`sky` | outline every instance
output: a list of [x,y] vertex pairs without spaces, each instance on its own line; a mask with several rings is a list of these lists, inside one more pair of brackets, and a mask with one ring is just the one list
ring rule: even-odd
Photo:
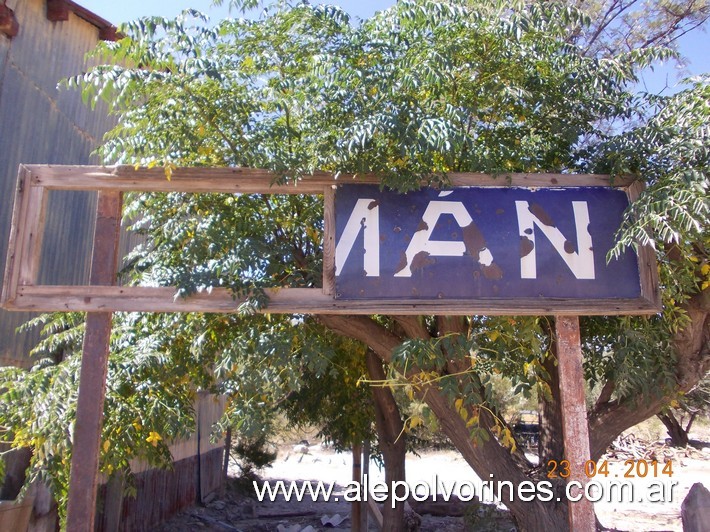
[[[224,5],[213,8],[211,0],[124,0],[120,2],[114,2],[106,0],[74,0],[79,4],[115,24],[143,16],[159,15],[171,17],[176,15],[186,8],[193,8],[207,14],[214,20],[228,16],[229,11],[226,5],[229,0],[224,0]],[[370,16],[379,10],[385,9],[394,3],[394,1],[360,0],[332,0],[327,2],[339,5],[352,15],[364,18]],[[234,11],[231,16],[239,16]]]
[[[172,18],[186,8],[193,8],[207,14],[213,20],[230,16],[227,6],[213,7],[211,0],[123,0],[119,2],[106,0],[75,0],[79,4],[116,25],[123,22],[144,16],[159,15]],[[710,73],[710,32],[695,30],[682,38],[679,42],[680,52],[688,58],[689,63],[684,70],[679,70],[674,64],[656,65],[652,71],[645,72],[642,77],[641,89],[651,92],[661,92],[667,85],[672,93],[672,87],[677,85],[681,78],[702,73]],[[377,11],[384,9],[393,4],[394,0],[328,0],[340,6],[353,16],[367,19]],[[232,16],[239,16],[236,12]]]

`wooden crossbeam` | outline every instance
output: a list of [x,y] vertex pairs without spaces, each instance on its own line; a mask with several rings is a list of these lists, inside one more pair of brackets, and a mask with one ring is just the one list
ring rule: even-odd
[[[322,288],[272,288],[268,290],[269,304],[265,311],[273,313],[356,314],[440,314],[463,315],[479,314],[500,315],[523,314],[533,315],[550,314],[571,315],[588,314],[653,314],[659,309],[658,285],[654,252],[643,247],[638,255],[642,290],[640,298],[581,300],[550,298],[439,300],[349,300],[335,297],[335,234],[334,189],[341,184],[379,184],[379,179],[372,175],[333,174],[322,172],[285,182],[268,170],[245,168],[175,168],[169,180],[163,168],[138,168],[132,167],[24,165],[20,167],[6,269],[0,303],[4,309],[18,311],[77,311],[100,312],[129,311],[160,312],[236,312],[244,301],[223,288],[176,299],[177,288],[173,287],[46,286],[36,284],[48,190],[124,192],[157,192],[321,195],[324,199],[324,275]],[[531,174],[524,173],[496,176],[474,173],[455,173],[448,176],[452,186],[543,187],[613,186],[625,189],[630,198],[639,191],[635,182],[627,178],[612,180],[605,175]]]

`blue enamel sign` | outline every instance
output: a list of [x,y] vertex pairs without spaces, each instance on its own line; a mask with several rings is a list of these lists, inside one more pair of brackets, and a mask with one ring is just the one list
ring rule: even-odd
[[335,299],[397,299],[401,300],[503,298],[628,299],[641,297],[638,257],[631,251],[607,264],[606,254],[612,247],[628,200],[625,191],[607,187],[531,188],[505,187],[461,187],[448,190],[426,189],[405,194],[381,190],[375,185],[346,185],[338,188],[335,198],[336,238],[335,261]]

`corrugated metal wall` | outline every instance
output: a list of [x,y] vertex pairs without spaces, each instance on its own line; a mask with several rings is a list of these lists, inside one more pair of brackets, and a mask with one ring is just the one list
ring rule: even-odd
[[[0,33],[0,272],[4,271],[17,172],[19,164],[96,164],[98,160],[90,154],[113,123],[101,105],[95,112],[83,105],[79,91],[57,90],[58,80],[86,71],[85,54],[94,48],[99,38],[99,28],[70,12],[67,22],[50,22],[46,17],[45,0],[7,0],[7,6],[14,11],[20,27],[18,35],[11,39]],[[197,405],[198,432],[188,440],[171,445],[175,465],[174,471],[152,470],[135,465],[138,497],[120,500],[121,530],[144,530],[220,487],[222,480],[223,445],[209,443],[210,428],[223,412],[225,399],[202,395]],[[85,284],[88,280],[95,202],[94,194],[52,191],[49,198],[40,282],[46,284]],[[15,328],[29,319],[29,314],[0,311],[0,364],[26,366],[31,364],[28,352],[38,339],[36,335],[15,335]],[[123,235],[122,246],[128,248],[139,239]],[[49,519],[45,522],[52,530],[55,524]],[[100,492],[106,497],[106,486]]]
[[[89,155],[113,123],[101,106],[95,112],[83,105],[79,91],[57,90],[58,80],[86,71],[85,54],[94,48],[99,38],[99,28],[69,12],[69,21],[53,22],[46,19],[45,0],[7,0],[7,6],[13,10],[20,26],[18,35],[10,40],[0,33],[0,272],[4,269],[17,170],[20,163],[91,164],[98,161]],[[76,284],[86,282],[90,254],[90,238],[93,224],[94,198],[88,193],[63,193],[50,194],[41,282]],[[15,335],[15,328],[26,321],[30,315],[0,311],[0,364],[29,365],[28,352],[36,341],[36,335]]]
[[[116,530],[131,532],[152,530],[155,525],[171,517],[176,513],[204,499],[221,488],[223,481],[224,439],[213,443],[209,440],[213,425],[219,420],[225,410],[225,397],[200,392],[195,405],[197,429],[191,438],[169,445],[173,460],[173,470],[152,469],[144,462],[133,461],[130,465],[135,476],[136,497],[123,497],[121,489],[110,489],[103,475],[100,481],[97,509],[97,531]],[[116,508],[118,504],[118,515],[107,515],[106,508]]]

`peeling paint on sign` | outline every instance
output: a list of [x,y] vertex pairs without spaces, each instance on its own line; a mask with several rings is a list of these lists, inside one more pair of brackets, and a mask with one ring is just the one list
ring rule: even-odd
[[621,259],[606,263],[606,254],[611,247],[628,200],[624,191],[606,187],[528,188],[510,187],[461,187],[444,191],[428,188],[405,194],[379,190],[375,185],[346,185],[338,188],[335,201],[336,223],[335,279],[337,299],[392,299],[559,298],[632,298],[640,296],[640,282],[636,255],[628,251]]

